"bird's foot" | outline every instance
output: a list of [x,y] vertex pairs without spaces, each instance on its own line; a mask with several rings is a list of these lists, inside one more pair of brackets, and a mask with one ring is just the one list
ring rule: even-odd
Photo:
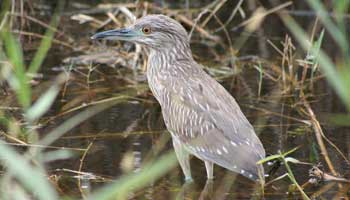
[[188,183],[192,183],[193,181],[192,177],[185,177],[185,182]]

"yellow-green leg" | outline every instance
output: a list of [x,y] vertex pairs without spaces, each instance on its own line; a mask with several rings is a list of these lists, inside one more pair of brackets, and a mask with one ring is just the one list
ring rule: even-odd
[[177,138],[173,137],[173,144],[176,155],[179,162],[182,170],[185,176],[186,183],[188,181],[192,181],[191,171],[190,166],[190,154],[180,142]]
[[213,163],[209,161],[205,161],[205,165],[207,174],[207,179],[212,180],[214,178],[213,175],[213,171],[214,165]]

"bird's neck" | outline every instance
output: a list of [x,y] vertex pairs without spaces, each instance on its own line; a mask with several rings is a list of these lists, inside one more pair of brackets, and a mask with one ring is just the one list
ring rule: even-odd
[[155,49],[150,49],[147,68],[147,77],[150,88],[152,92],[158,101],[162,104],[165,93],[166,94],[165,90],[171,89],[164,85],[171,85],[176,84],[176,82],[179,78],[183,77],[191,66],[185,63],[190,63],[194,62],[192,57],[192,53],[189,47],[173,47],[167,48],[163,48]]
[[148,64],[148,69],[153,71],[155,72],[159,72],[164,70],[166,71],[171,70],[178,67],[182,67],[181,66],[176,64],[182,61],[193,61],[192,53],[190,48],[189,45],[177,45],[175,46],[166,46],[163,48],[151,49],[150,52]]

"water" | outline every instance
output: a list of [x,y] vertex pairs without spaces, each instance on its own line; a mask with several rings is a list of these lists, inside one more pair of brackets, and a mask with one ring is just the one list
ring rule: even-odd
[[[164,126],[159,105],[149,91],[140,90],[146,86],[145,77],[141,70],[135,72],[130,68],[125,68],[123,63],[112,68],[106,65],[84,65],[74,64],[70,76],[65,93],[60,96],[46,118],[50,121],[39,131],[44,134],[77,112],[62,113],[78,106],[118,96],[122,93],[131,95],[138,91],[137,98],[129,99],[102,112],[82,123],[55,142],[54,146],[71,148],[76,155],[71,159],[52,162],[48,167],[52,173],[58,176],[58,184],[63,195],[86,196],[98,188],[117,179],[126,173],[136,173],[142,170],[142,164],[158,156],[172,148],[170,137]],[[240,55],[258,55],[270,60],[263,65],[265,72],[270,75],[263,78],[259,89],[259,75],[257,62],[241,61],[235,67],[230,60],[230,54],[225,53],[227,49],[210,41],[202,41],[198,34],[194,34],[192,46],[195,58],[202,63],[213,66],[218,70],[227,70],[235,75],[224,76],[208,71],[221,78],[221,82],[236,99],[249,120],[254,126],[265,147],[267,154],[275,154],[280,151],[284,152],[296,147],[300,148],[290,156],[304,162],[323,163],[325,172],[329,173],[314,137],[314,131],[307,121],[309,119],[300,105],[300,94],[298,88],[288,92],[272,69],[272,63],[281,63],[280,58],[270,46],[265,49],[255,47],[262,41],[266,44],[266,38],[270,38],[276,44],[283,40],[285,32],[277,25],[281,23],[274,16],[272,21],[267,20],[263,35],[255,34],[241,50]],[[246,179],[220,167],[215,167],[215,180],[211,183],[206,182],[205,164],[193,157],[191,162],[194,184],[184,184],[182,172],[178,166],[159,179],[140,191],[130,195],[131,199],[253,199],[259,197],[257,185]],[[49,54],[42,71],[44,77],[40,82],[51,79],[58,72],[53,69],[69,71],[69,64],[61,62],[67,57],[93,54],[97,47],[106,52],[106,47],[91,43],[89,36],[96,31],[87,24],[80,25],[70,20],[68,14],[63,16],[60,28],[66,35],[59,38],[72,37],[81,49],[74,51],[55,44]],[[326,82],[322,80],[315,83],[312,99],[312,107],[327,136],[349,158],[349,129],[330,124],[326,114],[345,112],[334,92]],[[268,186],[265,191],[265,199],[301,199],[298,189],[293,189],[287,177]],[[335,150],[327,144],[329,155],[337,171],[342,175],[349,174],[349,167]],[[290,165],[299,184],[307,184],[309,165]],[[311,195],[323,189],[327,184],[315,186],[307,185],[305,191]],[[325,190],[323,197],[330,198],[338,192],[337,186]],[[286,173],[285,167],[281,166],[270,178],[275,178]],[[132,45],[124,44],[117,49],[123,49],[124,53],[134,50]],[[68,12],[79,12],[70,1]],[[156,1],[175,7],[183,5],[170,2]],[[220,17],[225,19],[230,12],[220,12]],[[239,33],[235,31],[229,31],[233,38]],[[89,73],[88,66],[96,68]],[[208,26],[214,27],[218,25],[213,23]],[[266,166],[267,173],[271,166]],[[32,50],[27,50],[29,56]],[[89,2],[79,1],[86,4]]]

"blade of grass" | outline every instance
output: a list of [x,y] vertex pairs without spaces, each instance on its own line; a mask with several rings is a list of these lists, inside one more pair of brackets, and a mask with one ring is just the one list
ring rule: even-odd
[[267,162],[273,160],[281,158],[282,157],[278,154],[273,154],[275,155],[272,155],[258,161],[257,164],[262,164]]
[[290,180],[298,189],[302,195],[303,199],[306,200],[310,200],[310,199],[303,190],[303,189],[298,183],[295,178],[293,173],[288,163],[289,162],[291,161],[297,163],[298,160],[291,157],[285,158],[285,156],[293,152],[299,148],[300,147],[297,147],[285,153],[281,153],[281,152],[278,154],[272,155],[263,159],[259,161],[258,160],[258,164],[261,164],[271,160],[277,159],[283,162],[287,170],[287,173]]
[[[281,155],[279,154],[273,154],[275,155],[271,155],[258,161],[257,164],[262,164],[272,160],[279,159],[281,158]],[[300,148],[300,146],[298,146],[282,154],[284,156],[286,156],[294,152]]]
[[16,93],[17,98],[22,107],[26,109],[30,106],[31,102],[31,90],[26,74],[24,63],[22,50],[18,42],[9,31],[8,27],[5,27],[0,33],[0,35],[4,43],[6,54],[9,60],[12,65],[14,73],[14,76],[10,76],[8,79],[9,84]]
[[312,77],[317,68],[318,64],[317,59],[318,61],[319,52],[321,48],[321,46],[324,36],[324,30],[323,28],[318,39],[315,43],[315,51],[316,55],[313,55],[318,57],[314,58],[315,62],[313,63],[312,72]]
[[298,189],[301,193],[304,200],[310,200],[310,199],[307,195],[303,190],[303,189],[298,183],[295,178],[293,173],[287,161],[281,153],[282,159],[282,160],[287,170],[288,174],[288,176],[293,183]]
[[124,102],[130,97],[127,96],[121,96],[118,98],[114,98],[113,101],[108,102],[91,107],[77,114],[64,122],[59,126],[46,135],[38,144],[41,145],[49,145],[62,136],[70,130],[76,126],[81,123],[100,112],[110,107],[119,103]]
[[7,17],[6,19],[7,14],[10,9],[10,0],[3,0],[1,4],[0,2],[0,8],[2,8],[0,12],[0,31],[2,30],[3,26],[4,25],[6,24]]
[[64,74],[60,74],[56,79],[56,80],[50,88],[28,109],[25,115],[27,121],[32,122],[38,119],[45,113],[46,113],[53,103],[59,93],[60,89],[60,85],[64,83],[66,79],[66,75]]
[[5,145],[1,140],[0,143],[0,158],[3,164],[7,167],[8,171],[16,177],[18,181],[19,181],[31,191],[33,192],[33,195],[38,197],[38,199],[45,200],[49,199],[54,200],[58,199],[58,196],[55,191],[51,186],[47,179],[47,178],[43,172],[37,168],[33,167],[25,158],[10,147]]
[[[344,0],[340,1],[337,1],[333,2],[335,8],[336,16],[335,18],[338,26],[341,32],[345,34],[346,40],[348,41],[350,40],[349,35],[350,34],[346,34],[348,30],[347,29],[347,20],[344,20],[345,15],[347,15],[349,11],[350,1],[350,0]],[[350,55],[349,51],[350,49],[347,49],[347,51],[344,56],[345,56],[346,61],[349,65],[350,61]]]
[[349,47],[348,43],[345,36],[331,19],[325,8],[322,3],[318,0],[307,0],[308,4],[312,7],[312,9],[319,13],[318,14],[318,15],[326,28],[338,44],[341,48],[344,53],[348,51]]
[[261,95],[263,77],[263,69],[260,61],[258,61],[258,65],[259,77],[258,94],[259,99]]
[[343,76],[338,73],[334,64],[328,56],[320,48],[318,52],[316,47],[310,43],[306,34],[302,29],[296,22],[295,20],[288,15],[280,15],[282,20],[292,33],[298,41],[302,48],[306,51],[310,48],[310,51],[318,61],[323,72],[325,74],[328,81],[333,87],[337,94],[350,112],[350,90],[348,89],[348,85],[346,85],[346,80],[343,80]]
[[53,28],[51,28],[46,31],[45,35],[42,40],[38,49],[35,54],[34,58],[32,60],[28,70],[28,73],[36,73],[39,69],[43,62],[51,46],[53,39],[55,31],[54,31],[57,26],[59,22],[59,14],[63,7],[64,3],[64,1],[59,1],[57,8],[49,26]]
[[99,190],[87,199],[92,200],[98,199],[100,200],[121,199],[126,198],[130,191],[135,191],[144,187],[148,184],[156,180],[165,174],[175,166],[177,165],[177,161],[174,152],[171,152],[164,155],[160,158],[153,164],[146,165],[139,173],[133,173],[125,176],[121,178],[117,181]]

